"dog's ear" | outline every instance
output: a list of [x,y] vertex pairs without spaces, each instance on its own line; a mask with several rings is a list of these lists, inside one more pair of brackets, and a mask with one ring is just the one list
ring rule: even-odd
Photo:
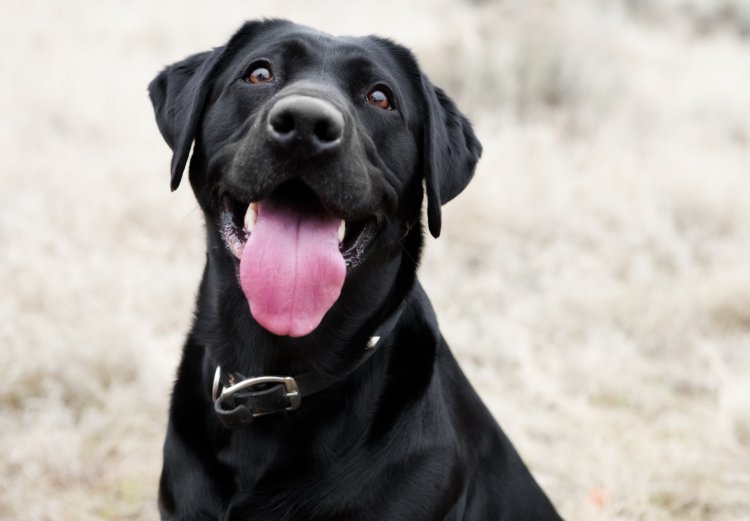
[[425,171],[425,181],[428,203],[428,225],[432,236],[438,237],[441,230],[441,206],[455,197],[466,187],[473,176],[477,162],[481,156],[482,148],[468,120],[458,109],[452,100],[439,88],[433,85],[427,78],[422,76],[422,87],[426,101],[427,113],[424,135],[424,154],[423,163]]
[[171,162],[171,187],[173,191],[179,186],[202,114],[205,100],[210,87],[210,79],[223,52],[221,47],[214,50],[193,55],[162,70],[149,84],[148,90],[154,109],[158,127],[163,137],[174,153]]

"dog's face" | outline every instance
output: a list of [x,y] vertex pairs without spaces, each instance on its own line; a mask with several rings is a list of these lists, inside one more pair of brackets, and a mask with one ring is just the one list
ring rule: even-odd
[[386,261],[402,255],[402,240],[417,229],[425,181],[430,229],[436,237],[440,231],[440,205],[458,194],[469,182],[482,149],[468,123],[449,99],[423,76],[409,50],[377,37],[338,38],[282,20],[246,23],[225,46],[189,58],[166,69],[148,86],[162,134],[173,150],[172,189],[178,186],[193,141],[195,145],[190,173],[190,181],[209,222],[209,241],[216,236],[220,251],[234,266],[233,280],[241,286],[254,320],[275,335],[296,337],[309,335],[352,287],[359,271],[375,274]]

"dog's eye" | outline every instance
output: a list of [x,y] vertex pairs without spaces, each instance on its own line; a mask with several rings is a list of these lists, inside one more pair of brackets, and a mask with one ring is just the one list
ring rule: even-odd
[[251,72],[246,76],[245,81],[252,84],[259,84],[268,83],[273,80],[273,74],[268,66],[258,66],[253,68]]
[[381,87],[376,87],[370,91],[367,95],[367,100],[370,104],[378,107],[385,110],[392,110],[390,98],[385,88]]

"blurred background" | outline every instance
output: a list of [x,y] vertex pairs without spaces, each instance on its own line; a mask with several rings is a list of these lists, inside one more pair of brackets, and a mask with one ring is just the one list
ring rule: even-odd
[[444,235],[428,242],[421,278],[433,300],[444,332],[468,375],[563,515],[570,520],[750,520],[750,0],[451,0],[302,2],[289,0],[201,2],[0,0],[0,520],[155,520],[157,485],[168,400],[204,259],[202,220],[187,185],[172,194],[168,187],[170,153],[155,125],[145,86],[164,65],[224,42],[246,18],[284,16],[335,34],[380,34],[413,48],[432,81],[444,87],[474,122],[486,150],[476,177],[464,194],[444,208]]

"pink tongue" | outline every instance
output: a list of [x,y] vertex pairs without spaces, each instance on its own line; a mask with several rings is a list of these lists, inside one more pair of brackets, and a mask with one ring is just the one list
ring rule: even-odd
[[240,264],[240,282],[254,318],[262,326],[274,334],[295,337],[307,335],[315,329],[340,295],[346,272],[346,265],[338,246],[337,232],[341,221],[335,217],[301,213],[273,202],[263,201],[256,224],[244,248]]

